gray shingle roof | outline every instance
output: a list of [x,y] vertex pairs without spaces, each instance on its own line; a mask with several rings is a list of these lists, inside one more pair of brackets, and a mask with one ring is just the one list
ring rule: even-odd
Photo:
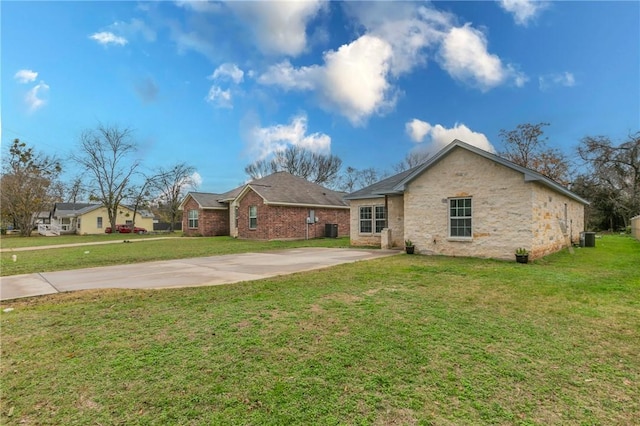
[[345,193],[331,190],[300,177],[294,176],[287,172],[277,172],[267,176],[253,181],[222,194],[194,192],[188,194],[203,208],[227,208],[229,203],[243,194],[250,188],[263,198],[266,204],[317,206],[348,208],[348,203],[344,200]]
[[227,208],[227,204],[219,201],[223,199],[223,194],[208,193],[196,192],[191,192],[187,195],[190,195],[198,203],[200,207],[204,209]]
[[394,190],[395,186],[404,179],[419,166],[414,167],[414,168],[406,170],[395,175],[384,179],[371,185],[351,193],[345,196],[346,200],[356,199],[379,198],[385,195],[398,194],[403,192]]
[[300,177],[291,174],[287,172],[277,172],[270,175],[254,181],[250,182],[246,186],[251,188],[263,198],[267,204],[301,205],[310,206],[348,207],[348,203],[344,200],[345,193],[334,191]]
[[403,193],[409,183],[443,158],[455,148],[462,148],[503,165],[523,174],[525,181],[536,181],[583,204],[589,204],[589,202],[580,197],[563,186],[535,171],[518,165],[497,155],[491,153],[456,139],[422,164],[403,172],[355,192],[347,195],[346,199],[378,198],[384,195],[399,194]]
[[[76,217],[87,213],[104,206],[100,204],[82,203],[55,203],[52,215],[54,217],[60,218],[65,217]],[[153,217],[153,214],[147,210],[138,210],[137,215],[144,217]],[[133,211],[133,207],[122,205],[124,207],[132,211]]]

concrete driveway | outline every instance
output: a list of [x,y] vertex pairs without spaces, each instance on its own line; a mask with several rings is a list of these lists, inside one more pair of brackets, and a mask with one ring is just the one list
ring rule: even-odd
[[261,279],[286,274],[323,268],[335,265],[394,255],[400,252],[391,250],[342,249],[322,248],[300,248],[287,250],[217,256],[141,263],[135,264],[20,275],[0,277],[0,300],[5,300],[79,290],[90,289],[122,288],[127,289],[152,289],[216,285]]

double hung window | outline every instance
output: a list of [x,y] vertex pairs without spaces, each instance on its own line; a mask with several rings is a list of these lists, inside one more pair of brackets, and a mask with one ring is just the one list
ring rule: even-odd
[[449,236],[453,238],[472,238],[472,198],[453,198],[449,200]]
[[188,215],[188,227],[191,228],[198,228],[198,214],[199,214],[198,210],[189,210]]

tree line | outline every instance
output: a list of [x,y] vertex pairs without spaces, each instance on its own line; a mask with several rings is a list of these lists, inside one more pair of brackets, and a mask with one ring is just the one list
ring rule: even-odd
[[[88,201],[102,204],[107,209],[109,222],[114,230],[119,206],[125,204],[134,210],[133,222],[140,209],[151,209],[174,227],[181,217],[179,206],[187,191],[197,188],[193,178],[195,168],[183,162],[146,171],[136,155],[138,148],[131,129],[99,124],[95,129],[86,130],[81,134],[77,148],[70,158],[82,170],[82,174],[66,184],[60,182],[63,164],[59,159],[39,153],[20,140],[14,140],[3,159],[0,185],[2,222],[11,224],[28,236],[35,225],[35,213],[49,210],[54,202],[66,201],[71,202]],[[521,124],[512,130],[499,131],[505,150],[497,154],[523,167],[534,170],[568,188],[591,203],[586,209],[587,228],[597,230],[627,228],[632,217],[640,213],[640,132],[633,133],[617,145],[608,136],[587,136],[581,139],[576,151],[577,162],[572,162],[559,150],[549,146],[543,129],[550,123]],[[392,173],[371,168],[359,169],[349,166],[342,170],[342,161],[338,156],[319,154],[294,145],[277,152],[270,160],[260,160],[245,166],[245,173],[252,179],[257,179],[278,171],[285,171],[332,189],[351,192],[374,183],[388,176],[417,166],[428,160],[428,154],[412,151],[393,167]]]

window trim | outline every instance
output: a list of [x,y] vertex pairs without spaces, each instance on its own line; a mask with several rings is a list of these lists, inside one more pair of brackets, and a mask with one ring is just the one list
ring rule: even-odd
[[[359,235],[380,235],[385,227],[387,227],[387,212],[385,206],[382,204],[376,204],[372,205],[365,205],[359,206],[358,213],[358,227]],[[363,221],[369,223],[369,232],[362,230]],[[369,218],[363,218],[362,213],[364,209],[369,209]],[[376,214],[381,210],[383,216],[379,218]],[[381,223],[383,225],[378,232],[378,227]]]
[[97,229],[102,229],[103,227],[103,217],[101,216],[97,216],[96,219],[96,225]]
[[[447,200],[448,230],[448,241],[473,241],[473,204],[472,197],[452,197]],[[451,212],[452,208],[452,201],[456,201],[459,200],[470,200],[470,205],[469,207],[471,211],[469,216],[452,216]],[[452,228],[451,224],[453,219],[458,220],[469,220],[470,225],[469,226],[470,236],[456,236],[452,235]],[[460,207],[456,206],[455,209],[460,209]],[[466,208],[464,205],[462,208]]]
[[[198,229],[199,223],[199,211],[196,209],[192,209],[188,211],[188,222],[187,224],[189,229]],[[193,216],[192,213],[196,213]]]
[[[249,206],[249,230],[253,230],[257,229],[258,221],[258,211],[257,206],[253,205],[254,206]],[[252,218],[254,222],[252,223]],[[253,216],[252,213],[252,209],[253,211]]]

